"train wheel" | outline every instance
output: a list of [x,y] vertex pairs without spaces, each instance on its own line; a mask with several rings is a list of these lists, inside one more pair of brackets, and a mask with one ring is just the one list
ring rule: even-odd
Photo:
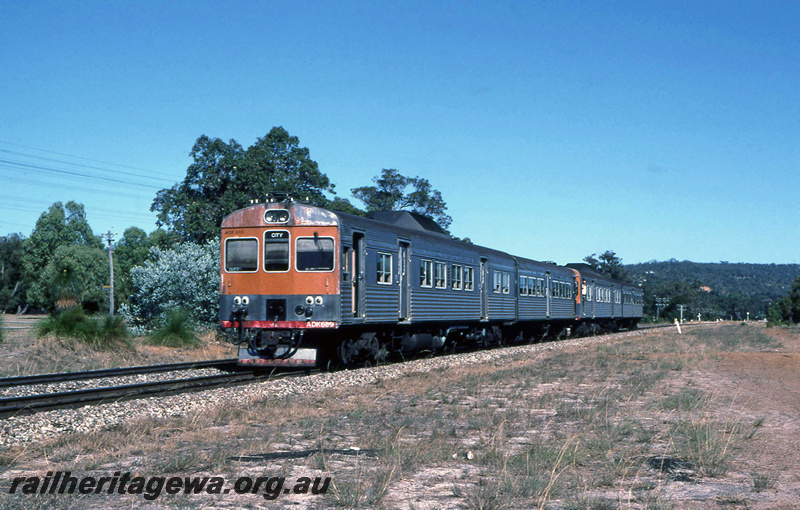
[[383,346],[375,333],[364,333],[357,339],[346,339],[341,342],[337,348],[337,357],[339,362],[344,366],[350,366],[360,364],[371,365],[383,363],[388,353],[384,345]]
[[337,356],[338,360],[342,365],[346,366],[352,363],[354,359],[354,357],[357,353],[357,349],[354,348],[355,341],[351,339],[346,339],[341,342],[337,348]]
[[365,359],[364,364],[368,366],[377,365],[384,363],[388,353],[384,345],[382,345],[377,336],[373,336],[364,347],[364,355]]

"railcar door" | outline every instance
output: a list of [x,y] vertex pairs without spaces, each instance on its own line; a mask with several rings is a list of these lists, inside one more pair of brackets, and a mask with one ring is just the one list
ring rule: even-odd
[[363,233],[353,233],[353,260],[352,269],[353,273],[352,284],[352,301],[353,299],[352,309],[354,318],[364,318],[364,294],[366,281],[365,280],[365,241]]
[[410,308],[409,293],[410,295],[408,270],[409,266],[410,243],[405,241],[399,241],[399,260],[398,264],[399,282],[399,320],[404,321],[410,319]]
[[546,284],[545,282],[546,287],[545,291],[546,295],[546,313],[548,319],[551,315],[551,299],[552,295],[551,286],[551,278],[550,273],[548,270],[546,273]]
[[480,294],[481,316],[482,320],[488,320],[488,259],[484,257],[481,257],[480,262]]

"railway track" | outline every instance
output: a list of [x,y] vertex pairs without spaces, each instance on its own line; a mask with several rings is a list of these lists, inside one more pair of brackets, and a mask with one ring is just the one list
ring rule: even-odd
[[84,380],[132,375],[158,373],[209,368],[214,368],[223,370],[236,368],[237,358],[190,362],[140,366],[65,373],[46,374],[0,378],[0,388],[16,387],[26,385],[59,383],[69,381]]
[[[248,371],[240,371],[226,374],[113,386],[52,393],[0,398],[0,419],[58,409],[73,409],[85,406],[158,396],[164,396],[246,384],[272,378],[296,376],[307,373],[306,371],[280,372],[279,374]],[[51,374],[0,379],[0,387],[59,382],[70,380],[90,379],[135,374],[163,372],[204,368],[234,368],[236,359],[226,359],[201,362],[181,363],[112,369],[62,374]],[[650,328],[675,327],[671,323],[648,326],[641,329]]]
[[28,415],[56,409],[73,409],[85,406],[157,396],[165,396],[177,394],[245,384],[275,376],[250,372],[234,373],[181,379],[85,389],[73,391],[12,397],[0,399],[0,420],[13,416]]

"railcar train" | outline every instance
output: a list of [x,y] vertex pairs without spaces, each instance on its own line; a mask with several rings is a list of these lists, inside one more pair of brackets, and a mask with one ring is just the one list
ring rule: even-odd
[[406,211],[382,212],[360,217],[283,199],[256,204],[229,214],[222,222],[220,310],[221,325],[239,345],[239,364],[268,367],[284,366],[307,367],[381,362],[388,354],[450,349],[463,345],[487,346],[570,335],[575,336],[635,327],[642,316],[642,291],[638,286],[603,277],[585,264],[558,265],[528,259],[453,239],[430,218]]

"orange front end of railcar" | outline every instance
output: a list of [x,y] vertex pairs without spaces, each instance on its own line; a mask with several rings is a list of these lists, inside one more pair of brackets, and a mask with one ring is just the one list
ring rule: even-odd
[[338,219],[334,213],[307,205],[291,203],[257,204],[233,213],[223,220],[222,231],[220,309],[221,326],[229,331],[239,346],[239,364],[266,366],[314,366],[321,360],[319,351],[325,340],[324,332],[337,329],[341,317],[339,294],[339,234]]

